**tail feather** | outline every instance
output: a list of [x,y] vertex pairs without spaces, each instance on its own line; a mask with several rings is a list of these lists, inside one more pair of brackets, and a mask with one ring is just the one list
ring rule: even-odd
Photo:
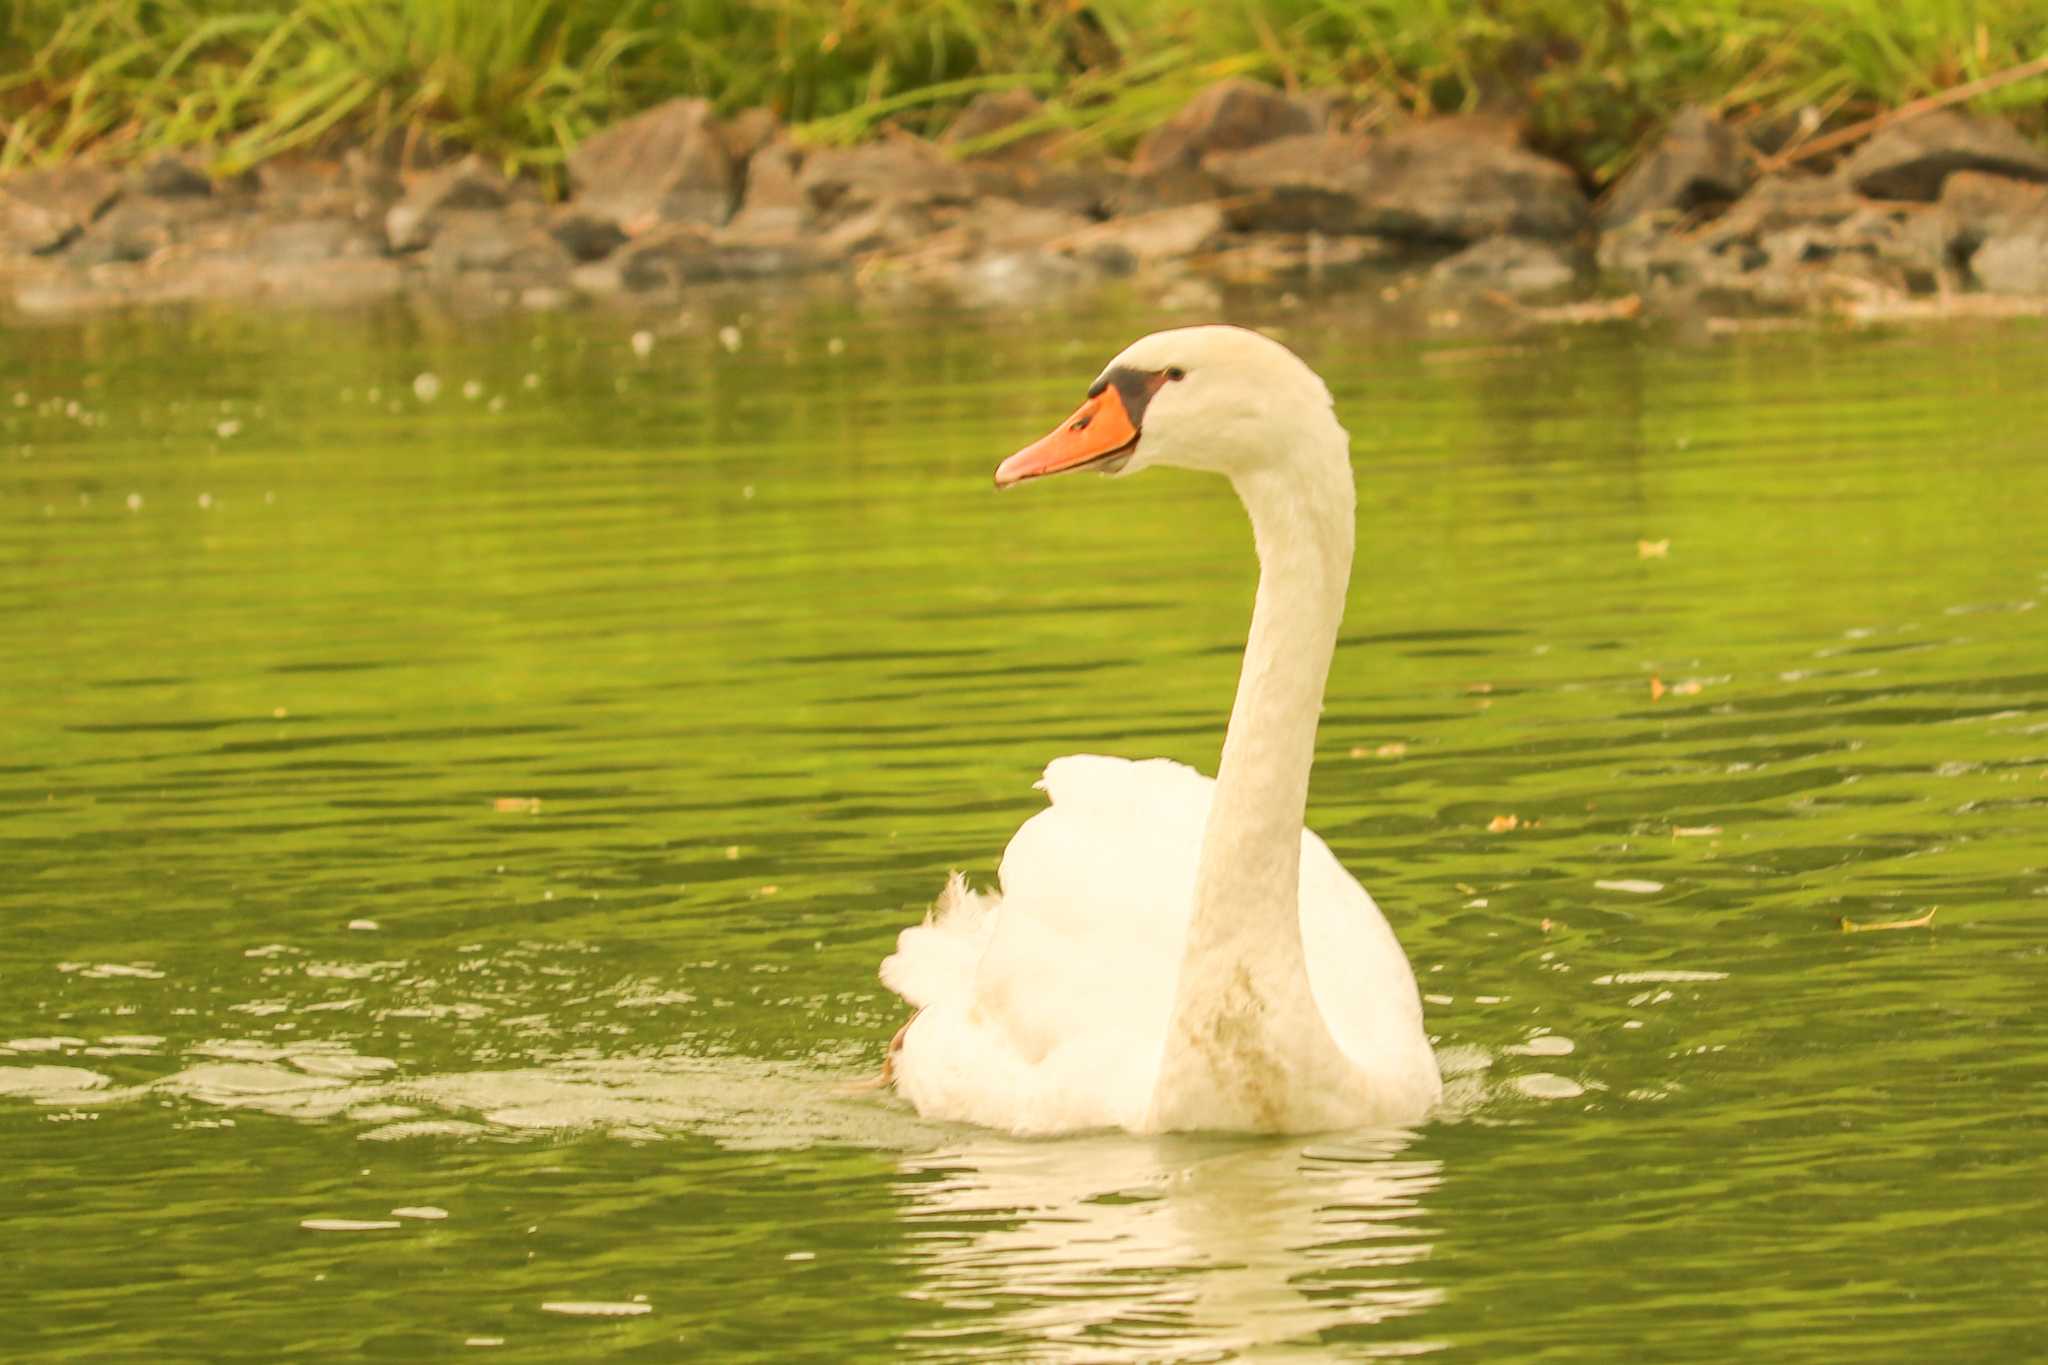
[[972,890],[962,874],[954,872],[922,924],[905,930],[899,935],[896,952],[883,960],[880,967],[881,982],[916,1008],[923,1009],[939,999],[971,988],[976,967],[993,929],[993,918],[1000,897]]

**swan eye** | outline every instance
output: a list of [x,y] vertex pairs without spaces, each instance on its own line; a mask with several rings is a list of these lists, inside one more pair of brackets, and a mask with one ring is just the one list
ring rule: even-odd
[[1187,372],[1182,368],[1177,366],[1167,367],[1164,373],[1166,378],[1170,381],[1179,381],[1185,379]]

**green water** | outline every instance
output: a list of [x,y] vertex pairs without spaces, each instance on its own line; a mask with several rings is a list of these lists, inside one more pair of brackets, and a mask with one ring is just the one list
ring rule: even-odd
[[[1022,318],[872,315],[823,301],[640,319],[199,315],[8,327],[0,341],[0,1359],[76,1359],[1200,1360],[1431,1353],[1468,1360],[2008,1360],[2048,1355],[2048,609],[2048,338],[2038,326],[1920,334],[1429,336],[1342,302],[1266,315],[1330,380],[1358,451],[1362,552],[1321,738],[1310,820],[1378,896],[1418,968],[1454,1099],[1414,1135],[1024,1142],[934,1124],[839,1084],[872,1071],[902,1016],[873,967],[954,866],[986,880],[1046,758],[1088,749],[1213,764],[1251,595],[1250,542],[1226,487],[1172,471],[990,491],[993,463],[1069,410],[1104,358],[1163,319],[1139,311]],[[1939,906],[1932,927],[1844,934],[1839,923],[1907,920]]]

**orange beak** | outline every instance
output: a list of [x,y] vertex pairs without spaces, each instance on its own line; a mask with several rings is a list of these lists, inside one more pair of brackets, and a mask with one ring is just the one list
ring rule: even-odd
[[1077,469],[1127,453],[1136,443],[1139,435],[1116,385],[1110,384],[1085,402],[1072,416],[1044,437],[1022,449],[1003,461],[995,472],[995,484],[1000,490],[1030,479]]

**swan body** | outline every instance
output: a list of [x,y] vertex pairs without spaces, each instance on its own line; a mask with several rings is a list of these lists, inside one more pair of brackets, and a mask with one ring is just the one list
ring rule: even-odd
[[1110,362],[1080,410],[1052,433],[1002,463],[999,486],[1086,466],[1126,473],[1160,463],[1228,476],[1249,511],[1262,574],[1236,700],[1215,781],[1175,762],[1078,755],[1052,760],[1039,784],[1051,802],[1015,833],[1000,862],[998,892],[975,892],[956,874],[923,924],[903,931],[881,979],[918,1010],[893,1047],[887,1074],[921,1114],[1035,1135],[1117,1126],[1136,1133],[1193,1130],[1300,1132],[1420,1121],[1442,1090],[1411,968],[1378,906],[1303,822],[1315,730],[1349,578],[1356,515],[1348,443],[1320,379],[1276,341],[1233,327],[1192,327],[1149,335]]

